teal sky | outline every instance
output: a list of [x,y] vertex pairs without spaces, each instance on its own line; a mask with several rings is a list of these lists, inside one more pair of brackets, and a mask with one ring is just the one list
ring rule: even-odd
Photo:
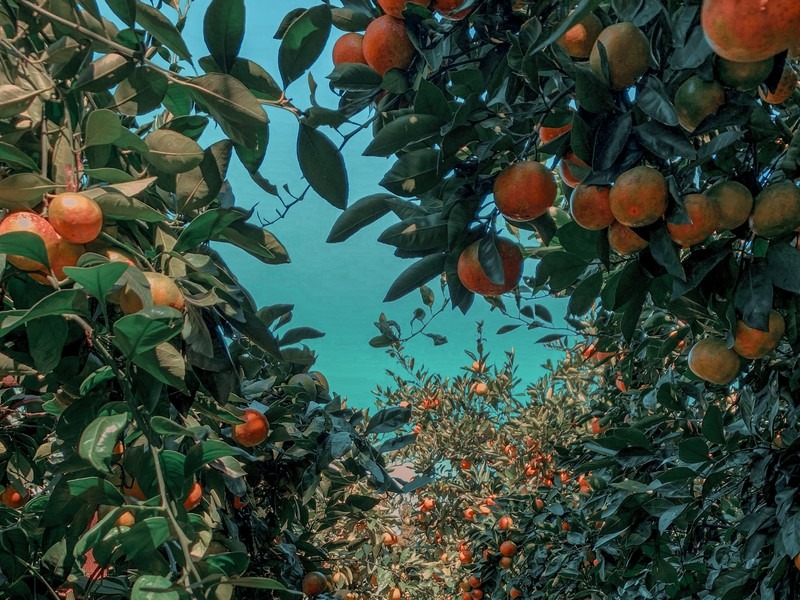
[[[394,257],[392,248],[375,241],[381,230],[394,222],[390,215],[341,244],[325,244],[328,231],[340,212],[311,191],[303,202],[293,207],[286,218],[267,228],[288,248],[293,263],[280,266],[265,266],[244,254],[225,246],[221,248],[232,267],[260,305],[287,303],[296,305],[292,326],[310,326],[325,332],[326,336],[308,343],[319,354],[316,368],[326,374],[334,390],[348,397],[353,405],[365,407],[373,403],[371,392],[377,384],[389,384],[385,370],[396,365],[383,351],[371,348],[367,341],[378,333],[373,324],[381,312],[400,323],[405,335],[414,309],[423,305],[417,292],[387,305],[381,302],[393,279],[411,263]],[[550,351],[534,342],[546,332],[518,330],[498,337],[495,332],[509,320],[489,310],[489,305],[479,298],[467,316],[448,308],[426,331],[445,335],[450,343],[435,348],[429,338],[420,335],[407,346],[410,352],[430,368],[446,375],[456,375],[468,362],[463,349],[474,349],[477,321],[484,320],[488,347],[498,361],[505,350],[514,348],[523,381],[536,379]],[[314,0],[247,0],[247,30],[240,55],[260,63],[279,82],[277,62],[279,41],[272,38],[283,16],[293,8],[314,6]],[[278,109],[267,109],[271,121],[269,150],[261,173],[280,188],[286,183],[297,194],[304,186],[295,154],[297,122],[292,114]],[[344,152],[350,180],[350,204],[363,196],[382,191],[377,182],[391,164],[390,160],[360,156],[371,138],[368,131],[350,141]],[[264,220],[273,220],[280,202],[255,186],[235,158],[228,173],[239,206],[254,207]],[[207,54],[202,34],[202,18],[210,0],[194,0],[184,33],[195,60]],[[325,77],[332,69],[330,50],[340,32],[334,29],[325,53],[311,71],[319,86],[317,98],[322,106],[336,107],[336,96],[329,91]],[[287,94],[301,109],[310,105],[306,79],[291,84]],[[564,314],[564,304],[549,304],[556,318]],[[202,143],[211,144],[220,132],[211,129]],[[431,286],[437,294],[437,306],[441,296],[436,279]],[[338,134],[325,127],[324,132],[337,142]],[[527,260],[526,273],[533,274],[534,263]],[[164,6],[165,14],[174,19],[173,10]]]

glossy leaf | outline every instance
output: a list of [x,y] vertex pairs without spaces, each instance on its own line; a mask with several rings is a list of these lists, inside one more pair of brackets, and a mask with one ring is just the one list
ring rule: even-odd
[[348,178],[343,158],[340,151],[332,141],[317,129],[301,124],[299,130],[297,144],[297,155],[301,170],[312,189],[336,208],[344,209],[347,204],[349,189]]
[[332,20],[331,11],[327,5],[318,5],[307,10],[290,23],[282,38],[278,56],[279,68],[283,82],[285,88],[300,77],[319,57],[325,46],[330,32]]
[[244,0],[212,0],[205,14],[203,31],[205,43],[214,59],[224,72],[229,72],[237,57],[243,41],[245,25],[245,7]]

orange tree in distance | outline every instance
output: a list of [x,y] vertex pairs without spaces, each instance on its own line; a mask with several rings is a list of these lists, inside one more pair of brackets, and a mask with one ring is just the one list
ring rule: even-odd
[[[536,302],[544,294],[567,298],[566,332],[547,333],[543,343],[571,334],[590,336],[595,350],[616,355],[613,376],[589,399],[587,410],[602,412],[606,429],[592,442],[571,447],[568,454],[600,480],[585,502],[602,508],[605,526],[593,547],[599,567],[595,588],[575,592],[578,597],[797,597],[800,578],[794,559],[800,554],[800,502],[796,498],[798,431],[796,407],[800,254],[795,233],[800,224],[800,159],[798,67],[800,5],[793,1],[732,0],[604,2],[477,0],[424,6],[408,3],[392,30],[399,50],[413,45],[414,55],[386,71],[361,64],[339,63],[327,79],[340,98],[334,114],[315,106],[307,114],[320,127],[342,128],[343,119],[364,119],[373,136],[364,153],[389,159],[379,192],[352,203],[335,223],[327,240],[339,243],[386,214],[397,220],[378,237],[400,258],[414,260],[387,291],[386,301],[394,300],[445,274],[445,302],[466,312],[476,297],[469,277],[458,277],[462,253],[478,257],[486,294],[509,288],[508,267],[497,240],[515,236],[526,259],[516,289],[486,300],[513,320],[502,329],[552,327]],[[301,55],[317,56],[324,36],[313,37],[299,31],[362,30],[384,18],[379,7],[363,0],[344,0],[342,7],[317,7],[292,15]],[[599,215],[609,210],[614,219],[606,228],[584,227],[569,215],[571,188],[581,184],[610,190],[596,195]],[[383,318],[373,345],[381,348],[403,342],[396,322]],[[333,181],[346,172],[340,153],[318,156]],[[535,165],[556,166],[561,180],[551,206],[548,180]],[[565,41],[596,34],[588,58]],[[511,204],[497,184],[512,177],[515,182]],[[316,27],[310,15],[330,9],[330,21]],[[563,583],[575,573],[556,569],[547,575]],[[309,183],[325,196],[325,190],[309,172]],[[426,322],[424,309],[414,319]]]
[[[244,0],[212,0],[204,16],[204,32],[209,55],[193,59],[179,31],[189,16],[180,1],[163,2],[162,11],[147,3],[58,0],[44,4],[21,0],[0,6],[2,46],[0,108],[0,374],[0,597],[11,600],[124,598],[153,599],[300,597],[304,575],[319,568],[327,551],[315,543],[332,524],[323,517],[345,508],[354,514],[367,509],[363,494],[400,490],[386,471],[384,457],[364,439],[370,424],[363,413],[349,409],[312,367],[316,356],[303,341],[323,334],[307,327],[291,327],[292,305],[258,306],[217,251],[218,243],[238,247],[266,266],[288,261],[285,247],[235,203],[226,174],[231,160],[239,160],[266,194],[279,194],[258,172],[267,152],[268,108],[299,114],[282,91],[306,69],[301,61],[281,59],[282,86],[255,63],[239,55],[245,23]],[[312,127],[301,124],[299,152],[305,158],[330,141]],[[341,180],[327,197],[344,206],[348,182]],[[206,148],[197,143],[205,131],[217,128],[223,137]],[[402,425],[378,414],[376,422],[384,433]],[[365,491],[354,499],[352,491],[360,481]]]

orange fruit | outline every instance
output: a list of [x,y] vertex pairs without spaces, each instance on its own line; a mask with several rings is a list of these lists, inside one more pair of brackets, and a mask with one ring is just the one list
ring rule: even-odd
[[774,57],[769,57],[763,60],[751,62],[737,62],[718,57],[716,61],[716,75],[719,82],[726,86],[734,88],[741,91],[747,91],[753,89],[765,81],[773,69]]
[[[55,243],[48,246],[47,251],[52,275],[60,281],[66,278],[64,267],[69,267],[77,265],[79,258],[84,254],[84,246],[71,243],[60,237]],[[32,278],[42,284],[49,285],[50,283],[46,274],[43,272],[29,273]]]
[[401,600],[403,596],[402,590],[398,587],[393,587],[390,591],[388,596],[389,600]]
[[461,6],[465,4],[467,0],[433,0],[433,8],[435,12],[450,20],[460,20],[466,17],[471,11],[474,6],[471,6],[462,10],[458,10]]
[[464,470],[468,470],[472,467],[472,462],[468,460],[464,459],[466,460],[461,460],[460,465],[461,469]]
[[12,485],[8,484],[0,496],[0,503],[4,504],[7,507],[13,509],[18,509],[25,505],[28,499],[28,495],[22,496]]
[[610,209],[617,221],[629,227],[642,227],[656,222],[663,214],[666,208],[668,191],[665,177],[657,170],[647,166],[637,166],[621,174],[616,180],[609,195]]
[[748,359],[758,359],[765,356],[777,348],[785,331],[785,321],[781,314],[772,309],[769,314],[768,325],[768,331],[763,331],[749,326],[741,320],[737,321],[733,350],[741,356]]
[[[150,272],[143,272],[149,284],[153,303],[156,306],[169,306],[181,311],[185,308],[185,300],[179,288],[169,276],[160,273]],[[120,291],[119,302],[122,313],[131,314],[141,311],[144,306],[142,299],[126,284]]]
[[738,354],[727,346],[724,340],[716,338],[706,338],[695,343],[688,355],[688,365],[691,371],[699,378],[709,382],[721,385],[727,385],[735,379],[740,369],[740,359]]
[[335,43],[332,52],[333,65],[338,65],[344,63],[357,63],[366,64],[366,60],[363,53],[363,35],[355,32],[344,33]]
[[590,53],[590,67],[597,77],[605,82],[605,77],[602,66],[599,44],[603,45],[606,53],[610,78],[609,86],[615,90],[625,89],[633,85],[636,79],[645,73],[649,67],[650,47],[648,39],[640,29],[630,22],[621,22],[609,26],[601,31]]
[[600,230],[609,226],[615,220],[610,208],[610,188],[591,185],[578,184],[572,193],[570,200],[570,213],[574,221],[583,228],[589,230]]
[[632,229],[616,221],[608,228],[608,240],[610,248],[620,255],[625,256],[641,251],[649,245],[649,242],[641,237]]
[[706,37],[713,50],[719,55],[728,60],[742,62],[752,62],[767,59],[796,44],[797,34],[800,29],[800,4],[795,0],[777,0],[759,1],[737,0],[703,0],[701,16],[701,24]]
[[135,518],[132,512],[126,511],[119,516],[115,522],[115,527],[132,527],[135,523]]
[[499,563],[500,568],[505,569],[507,569],[511,567],[513,563],[513,558],[504,556],[500,558]]
[[136,479],[132,479],[130,485],[131,486],[126,486],[123,481],[123,494],[127,496],[131,497],[140,501],[145,501],[146,499],[145,495]]
[[471,592],[470,596],[472,600],[481,600],[484,596],[484,592],[479,589],[475,589]]
[[308,375],[314,379],[316,383],[326,391],[330,391],[330,387],[329,383],[327,379],[321,372],[317,371],[309,371]]
[[538,130],[540,143],[542,144],[546,144],[572,130],[572,124],[571,122],[561,127],[554,127],[540,126]]
[[398,536],[390,532],[384,532],[382,535],[382,541],[385,546],[392,546],[398,542]]
[[477,395],[482,397],[488,395],[488,385],[483,382],[476,382],[472,384],[470,389]]
[[721,84],[715,81],[705,81],[694,75],[686,80],[678,89],[674,98],[674,104],[680,125],[689,132],[694,131],[705,118],[717,111],[717,109],[725,103],[725,91]]
[[247,507],[248,503],[246,500],[241,497],[237,496],[235,496],[233,500],[233,507],[238,510],[239,510],[243,509]]
[[575,188],[578,185],[585,179],[586,175],[583,171],[590,170],[589,165],[571,151],[568,151],[559,162],[558,166],[558,170],[561,178],[564,183],[571,188]]
[[750,219],[750,226],[754,233],[764,238],[774,238],[794,231],[800,224],[800,191],[794,183],[789,180],[767,185],[755,199],[754,209]]
[[399,19],[403,19],[403,11],[407,3],[411,4],[412,3],[425,7],[430,5],[431,0],[377,0],[378,4],[386,14]]
[[517,588],[516,587],[512,587],[509,592],[509,597],[513,599],[518,599],[523,597],[523,593]]
[[502,516],[498,521],[498,529],[502,530],[506,530],[510,528],[513,524],[511,517],[507,516]]
[[572,57],[584,59],[589,58],[593,47],[600,33],[603,29],[603,25],[597,16],[591,12],[580,21],[565,32],[556,42],[561,47]]
[[799,554],[795,556],[794,561],[795,567],[798,569],[800,569],[800,554]]
[[510,540],[505,540],[500,546],[499,550],[501,555],[505,557],[513,557],[517,552],[517,546],[514,542]]
[[362,45],[363,53],[367,64],[381,75],[393,68],[406,69],[410,66],[415,54],[414,46],[409,38],[403,21],[389,15],[384,15],[372,21],[368,26],[365,32]]
[[[21,211],[9,214],[0,224],[0,234],[15,232],[26,232],[34,234],[41,238],[47,250],[57,245],[60,237],[50,223],[42,217],[32,212]],[[8,262],[19,269],[25,271],[40,271],[45,269],[44,265],[32,259],[16,255],[8,254],[7,258]]]
[[549,168],[539,162],[533,161],[522,161],[513,164],[503,170],[495,180],[493,190],[495,203],[501,214],[510,219],[518,221],[527,221],[543,215],[554,203],[557,193],[555,178]]
[[183,503],[184,507],[187,511],[191,511],[199,505],[202,499],[203,493],[203,488],[198,482],[194,482],[188,494]]
[[480,264],[478,255],[480,240],[476,241],[465,248],[459,258],[457,266],[457,275],[463,286],[472,292],[487,296],[497,296],[512,290],[517,286],[522,272],[523,258],[522,253],[517,244],[507,238],[497,238],[496,247],[500,257],[503,269],[504,277],[503,283],[499,284],[493,283],[486,274]]
[[326,590],[328,583],[327,579],[323,573],[317,571],[313,571],[306,574],[303,579],[301,584],[301,588],[304,594],[313,597],[315,597],[321,594]]
[[101,254],[106,257],[109,261],[114,262],[123,262],[132,266],[136,266],[136,265],[132,257],[125,253],[116,249],[112,248],[104,249]]
[[267,419],[260,411],[253,409],[245,409],[241,417],[245,422],[232,426],[232,438],[240,445],[246,447],[253,447],[258,445],[265,441],[269,433],[269,424]]
[[469,508],[465,509],[463,514],[464,514],[465,519],[470,520],[474,520],[477,515],[477,511],[474,511],[476,510],[472,508]]
[[470,550],[466,549],[460,550],[458,555],[459,561],[463,564],[468,564],[472,563],[473,558]]
[[481,579],[473,575],[470,575],[467,581],[471,588],[478,588],[480,587],[482,582]]
[[753,197],[748,188],[738,182],[730,180],[723,180],[711,186],[704,194],[717,206],[719,217],[718,231],[736,229],[747,221],[753,207]]
[[607,428],[602,426],[599,417],[593,417],[591,424],[591,430],[594,435],[599,435],[603,433]]
[[77,244],[84,244],[92,241],[97,238],[101,231],[103,223],[103,215],[100,207],[94,200],[83,194],[77,193],[62,193],[53,197],[48,206],[48,219],[53,227],[65,240]]
[[759,94],[762,100],[770,104],[782,104],[788,100],[792,95],[793,91],[797,88],[798,82],[798,78],[796,73],[788,61],[785,65],[781,78],[774,91],[766,90],[763,86],[759,90]]
[[670,236],[677,244],[687,247],[700,243],[709,237],[717,228],[719,224],[719,214],[716,204],[702,194],[689,194],[683,198],[684,207],[692,223],[677,223],[667,222],[667,228]]
[[426,512],[433,510],[435,507],[435,500],[432,498],[424,498],[420,509]]

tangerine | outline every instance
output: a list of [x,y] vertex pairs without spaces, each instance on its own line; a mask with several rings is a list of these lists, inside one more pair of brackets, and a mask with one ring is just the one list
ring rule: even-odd
[[717,206],[719,217],[718,230],[729,230],[737,228],[747,221],[753,207],[753,197],[748,188],[738,182],[730,180],[723,180],[712,185],[704,194]]
[[575,188],[579,184],[586,178],[590,169],[589,165],[585,162],[572,151],[568,151],[559,162],[558,167],[559,173],[561,178],[564,183],[571,188]]
[[333,65],[337,65],[345,63],[354,63],[367,64],[363,51],[363,41],[364,37],[361,33],[350,32],[341,36],[334,45],[332,52]]
[[324,574],[318,571],[314,571],[306,574],[302,581],[301,586],[303,593],[311,597],[315,597],[321,594],[326,590],[328,582]]
[[[0,224],[0,234],[16,232],[27,232],[38,236],[44,244],[46,250],[57,245],[60,237],[50,223],[39,215],[32,212],[21,211],[9,214]],[[7,259],[10,264],[23,271],[40,271],[45,270],[45,265],[32,259],[18,255],[8,254]]]
[[0,503],[11,509],[18,509],[25,505],[28,499],[28,494],[24,496],[15,489],[12,485],[8,484],[0,495]]
[[753,89],[765,81],[772,71],[774,63],[774,57],[769,57],[762,60],[750,62],[741,62],[731,61],[719,56],[716,61],[716,75],[719,82],[726,86],[734,88],[741,91],[747,91]]
[[190,511],[197,507],[200,503],[202,499],[203,493],[203,488],[198,482],[194,482],[188,494],[183,503],[184,508],[188,511]]
[[620,223],[629,227],[642,227],[656,222],[663,214],[666,208],[668,191],[665,177],[657,170],[647,166],[638,166],[622,173],[616,180],[610,192],[609,200],[611,212]]
[[768,90],[763,87],[759,89],[759,94],[762,100],[770,104],[784,104],[791,96],[798,84],[798,80],[797,75],[789,62],[787,62],[784,67],[781,78],[774,91]]
[[84,194],[76,193],[62,193],[53,197],[48,206],[48,220],[59,235],[69,242],[77,244],[84,244],[92,241],[97,238],[101,231],[103,223],[103,214],[99,205],[92,199]]
[[378,4],[385,13],[399,19],[403,19],[403,11],[407,4],[413,3],[424,7],[428,7],[432,0],[377,0]]
[[688,194],[683,200],[685,210],[691,222],[687,223],[679,223],[667,222],[667,228],[670,236],[677,244],[687,247],[700,243],[709,237],[719,227],[719,212],[716,204],[702,194]]
[[755,199],[754,209],[750,219],[750,226],[753,232],[762,237],[773,238],[792,232],[800,225],[800,191],[793,182],[787,180],[782,182],[767,185]]
[[510,540],[506,540],[500,545],[499,550],[501,555],[505,557],[512,557],[516,555],[517,551],[517,546],[514,542]]
[[[607,83],[613,90],[623,90],[634,84],[636,79],[645,73],[649,67],[650,49],[649,41],[642,31],[631,22],[621,22],[609,26],[600,32],[590,54],[590,67],[596,76]],[[601,43],[604,48],[607,59],[610,81],[606,81],[605,75],[602,65],[599,47]]]
[[559,127],[540,126],[538,129],[539,139],[542,144],[546,144],[572,130],[572,123],[570,122],[563,126]]
[[433,8],[435,12],[450,20],[461,20],[467,16],[472,10],[472,6],[459,10],[462,5],[466,4],[466,0],[433,0]]
[[648,246],[649,242],[640,236],[632,229],[616,221],[609,226],[608,233],[608,240],[610,248],[620,255],[625,256],[639,252]]
[[705,81],[694,75],[686,80],[678,89],[674,98],[674,104],[680,125],[689,132],[693,131],[710,115],[717,111],[725,102],[725,91],[721,84],[715,81]]
[[458,277],[464,287],[473,292],[487,296],[497,296],[512,290],[517,286],[522,272],[523,258],[522,253],[517,244],[507,238],[497,238],[496,247],[502,263],[504,278],[501,284],[494,283],[484,271],[479,260],[479,253],[480,239],[466,247],[459,257],[457,268]]
[[[168,306],[180,311],[185,308],[185,301],[180,289],[169,276],[154,272],[143,272],[149,284],[153,305],[158,306]],[[137,293],[133,291],[128,283],[121,290],[119,298],[120,308],[124,314],[132,314],[141,311],[144,307],[144,303]]]
[[769,314],[767,332],[749,326],[742,320],[738,320],[735,334],[733,350],[742,357],[749,359],[759,359],[765,356],[777,348],[785,331],[785,321],[781,314],[772,309]]
[[688,365],[691,371],[700,379],[719,385],[727,385],[735,379],[740,369],[740,359],[738,354],[727,346],[724,340],[716,338],[705,338],[694,344],[688,355]]
[[534,161],[522,161],[513,164],[503,170],[495,180],[493,190],[495,203],[501,214],[510,219],[518,221],[527,221],[543,215],[555,202],[557,191],[555,179],[551,171],[542,163]]
[[565,32],[556,42],[561,47],[573,58],[585,59],[589,57],[597,39],[603,29],[603,25],[598,17],[592,13],[589,13],[581,20]]
[[612,224],[615,220],[610,208],[610,188],[580,184],[575,187],[570,199],[570,212],[574,221],[583,228],[589,230],[601,230]]
[[241,417],[245,422],[232,426],[232,438],[240,445],[246,447],[253,447],[258,445],[265,441],[269,433],[269,424],[267,418],[260,411],[248,408],[244,410]]
[[384,15],[372,21],[366,29],[362,44],[363,54],[367,64],[381,75],[393,68],[407,69],[413,60],[415,52],[414,47],[409,37],[405,27],[404,21],[388,15]]

